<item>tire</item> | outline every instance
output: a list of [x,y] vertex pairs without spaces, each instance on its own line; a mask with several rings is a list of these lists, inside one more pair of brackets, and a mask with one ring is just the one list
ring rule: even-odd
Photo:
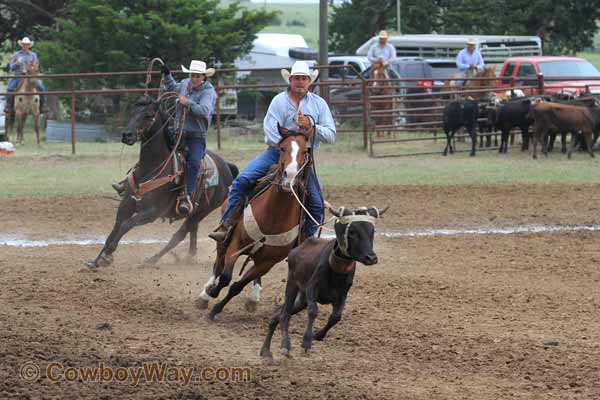
[[289,57],[302,60],[317,60],[318,58],[318,53],[316,50],[309,48],[295,47],[291,47],[293,48],[290,48],[288,53]]

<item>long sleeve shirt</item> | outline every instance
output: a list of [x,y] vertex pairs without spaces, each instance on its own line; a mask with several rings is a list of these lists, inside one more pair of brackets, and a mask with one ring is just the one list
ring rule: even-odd
[[[37,54],[29,50],[26,54],[24,51],[20,50],[11,57],[9,64],[9,68],[14,71],[16,76],[20,76],[28,65],[33,64],[38,62]],[[17,66],[17,60],[21,63]]]
[[368,59],[372,64],[378,62],[380,58],[384,60],[384,64],[386,64],[390,61],[394,59],[396,55],[396,51],[394,46],[388,42],[382,49],[378,42],[373,44],[370,48],[368,52]]
[[192,137],[204,137],[207,132],[215,106],[217,97],[216,92],[213,86],[210,82],[206,81],[196,88],[192,88],[187,78],[177,83],[171,74],[165,78],[165,86],[167,90],[174,91],[188,99],[188,111],[186,121],[181,121],[184,106],[178,103],[176,110],[176,129],[180,128],[182,122],[184,123],[184,130],[192,133]]
[[476,65],[477,69],[479,70],[483,69],[485,65],[482,57],[479,51],[475,49],[472,54],[469,54],[466,48],[461,50],[458,55],[456,59],[456,64],[459,71],[464,72],[468,70],[470,65],[472,64]]
[[[287,91],[280,93],[274,97],[270,104],[265,117],[264,122],[265,143],[269,145],[276,145],[281,140],[281,136],[278,131],[277,124],[285,128],[297,130],[298,126],[296,122],[296,118],[298,110],[290,99]],[[325,100],[316,94],[309,92],[299,101],[299,109],[302,114],[309,115],[313,117],[315,121],[315,148],[317,148],[320,142],[331,143],[335,142],[336,132],[336,127],[329,107]]]

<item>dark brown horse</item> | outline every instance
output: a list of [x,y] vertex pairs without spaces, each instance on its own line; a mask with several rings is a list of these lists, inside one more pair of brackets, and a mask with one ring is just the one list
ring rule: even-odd
[[395,92],[386,67],[381,63],[376,63],[372,65],[369,87],[370,85],[369,93],[371,108],[371,112],[376,126],[382,127],[381,130],[377,130],[377,137],[382,137],[385,131],[390,135],[393,129],[394,121],[393,109],[394,107],[394,98],[391,97]]
[[278,145],[280,156],[278,167],[271,182],[262,192],[251,199],[239,221],[233,229],[229,239],[217,247],[218,253],[211,278],[205,285],[198,301],[199,308],[207,308],[210,299],[216,299],[223,288],[229,285],[236,261],[243,253],[253,261],[253,265],[245,272],[240,280],[232,284],[225,298],[214,306],[207,317],[213,321],[232,298],[239,294],[249,282],[255,281],[251,296],[246,303],[246,310],[254,311],[258,302],[261,288],[260,279],[277,263],[284,259],[299,242],[300,228],[299,223],[302,209],[300,203],[295,196],[299,188],[298,184],[311,166],[310,154],[307,148],[308,137],[304,133],[288,130],[279,126],[279,132],[282,138]]
[[[115,225],[98,256],[86,264],[91,268],[110,265],[113,260],[113,255],[121,238],[134,227],[152,222],[159,218],[180,219],[175,209],[180,188],[184,181],[183,176],[173,180],[172,175],[177,175],[178,158],[167,142],[166,127],[169,121],[169,115],[161,107],[160,101],[144,96],[136,102],[133,112],[128,124],[127,131],[123,133],[123,142],[129,146],[141,141],[139,162],[128,180],[135,182],[127,185],[126,190],[118,207]],[[173,236],[167,245],[158,253],[146,261],[150,264],[154,264],[165,254],[185,239],[186,235],[190,233],[189,257],[193,258],[197,251],[197,232],[199,222],[226,200],[230,186],[238,171],[236,166],[227,162],[211,151],[206,152],[213,159],[218,175],[218,185],[207,188],[193,214],[186,218],[182,226]],[[162,183],[141,196],[138,191],[146,182],[153,186],[152,182]]]

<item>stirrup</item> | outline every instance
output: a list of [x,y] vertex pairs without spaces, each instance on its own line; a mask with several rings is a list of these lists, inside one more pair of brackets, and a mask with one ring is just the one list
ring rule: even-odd
[[208,234],[208,237],[214,240],[219,243],[223,243],[229,234],[231,227],[225,224],[220,224],[216,230]]
[[188,195],[183,195],[178,198],[176,206],[176,213],[179,215],[184,216],[188,216],[192,214],[194,209],[194,206],[190,199]]

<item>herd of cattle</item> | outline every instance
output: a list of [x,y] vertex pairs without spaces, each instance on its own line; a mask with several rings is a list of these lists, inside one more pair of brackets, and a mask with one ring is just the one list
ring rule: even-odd
[[[506,153],[507,149],[509,134],[513,128],[518,127],[522,134],[522,151],[529,150],[530,133],[533,140],[533,158],[537,158],[537,142],[541,143],[543,154],[551,153],[557,133],[561,133],[562,153],[567,153],[566,136],[570,132],[572,136],[571,146],[568,152],[569,159],[575,147],[588,151],[593,158],[593,147],[600,132],[600,99],[588,94],[577,97],[571,97],[559,94],[530,97],[513,97],[501,99],[497,96],[492,96],[491,100],[482,103],[470,98],[452,101],[446,105],[443,115],[443,127],[447,140],[443,155],[454,152],[453,144],[454,134],[464,126],[472,140],[471,156],[475,155],[477,136],[476,129],[487,136],[488,147],[492,132],[501,132],[500,153]],[[514,132],[511,141],[514,141]]]

